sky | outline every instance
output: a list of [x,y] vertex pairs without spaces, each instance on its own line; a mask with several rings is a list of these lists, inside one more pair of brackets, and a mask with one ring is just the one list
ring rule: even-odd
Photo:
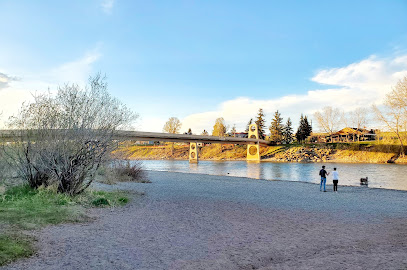
[[4,127],[9,116],[17,113],[23,102],[31,102],[35,93],[53,92],[66,83],[78,83],[83,86],[89,77],[99,72],[106,75],[110,93],[140,115],[134,129],[143,131],[160,132],[169,117],[178,117],[182,123],[181,133],[191,128],[194,134],[199,134],[205,129],[211,132],[216,118],[223,117],[229,127],[236,126],[237,131],[244,131],[249,120],[256,117],[259,107],[265,111],[266,126],[269,126],[274,113],[277,109],[285,121],[290,116],[295,128],[302,113],[312,120],[314,113],[327,105],[349,112],[359,107],[370,108],[372,104],[380,105],[385,96],[400,79],[407,75],[407,0],[295,1],[184,0],[160,1],[114,0],[26,1],[0,0],[0,126]]

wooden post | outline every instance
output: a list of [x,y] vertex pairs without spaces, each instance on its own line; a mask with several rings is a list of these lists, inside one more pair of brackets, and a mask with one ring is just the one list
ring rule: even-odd
[[198,149],[197,143],[192,143],[191,141],[190,145],[189,156],[189,162],[192,163],[198,163],[199,147]]
[[[259,144],[248,144],[247,147],[247,161],[255,161],[259,162],[260,160],[260,154],[259,152],[260,148]],[[258,128],[257,124],[251,124],[249,127],[248,138],[251,139],[259,139],[259,135]]]

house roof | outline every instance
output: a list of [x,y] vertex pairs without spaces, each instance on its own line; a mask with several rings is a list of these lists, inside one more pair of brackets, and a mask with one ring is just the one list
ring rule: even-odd
[[350,134],[365,135],[375,135],[374,131],[372,130],[361,129],[349,127],[346,127],[331,135],[346,135]]

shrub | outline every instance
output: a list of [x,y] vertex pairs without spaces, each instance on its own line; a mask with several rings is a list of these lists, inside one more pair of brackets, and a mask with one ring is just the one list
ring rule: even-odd
[[97,206],[107,206],[111,204],[109,202],[108,199],[101,197],[99,197],[92,201],[92,205]]
[[117,160],[112,163],[112,168],[117,181],[127,181],[143,183],[150,183],[150,181],[146,179],[142,164],[140,161],[132,161],[131,165],[129,160]]
[[99,74],[89,80],[89,87],[83,89],[76,84],[60,87],[55,97],[50,94],[36,96],[34,103],[23,105],[21,112],[10,120],[10,127],[18,130],[17,135],[20,139],[15,141],[12,147],[8,148],[7,155],[8,159],[15,167],[19,173],[19,177],[27,181],[32,188],[36,188],[56,183],[58,192],[74,195],[81,193],[88,188],[94,179],[96,170],[105,162],[110,159],[109,153],[117,146],[111,141],[117,129],[124,127],[137,117],[123,104],[108,94],[107,85]]

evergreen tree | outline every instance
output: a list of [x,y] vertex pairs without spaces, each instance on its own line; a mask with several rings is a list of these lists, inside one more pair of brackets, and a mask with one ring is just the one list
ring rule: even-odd
[[293,138],[293,134],[292,123],[290,119],[291,118],[288,118],[286,123],[284,127],[283,128],[282,134],[283,138],[283,141],[288,144],[292,142]]
[[300,142],[300,143],[305,141],[307,137],[311,136],[312,128],[308,121],[307,116],[303,117],[305,116],[301,115],[299,126],[296,135],[297,141]]
[[306,138],[310,136],[312,132],[312,126],[308,121],[307,116],[305,116],[304,119],[304,132],[306,136]]
[[249,131],[249,127],[253,122],[253,118],[251,118],[247,125],[245,132],[248,133]]
[[259,137],[260,139],[264,139],[265,137],[265,133],[264,129],[265,125],[265,119],[264,121],[265,114],[264,116],[263,110],[261,107],[258,112],[257,117],[255,123],[257,124],[259,133]]
[[273,141],[278,143],[282,141],[283,130],[283,126],[282,122],[283,118],[282,119],[280,112],[279,114],[278,109],[275,113],[273,118],[271,122],[270,131],[270,139]]
[[304,118],[302,114],[301,115],[298,129],[297,130],[296,135],[295,135],[298,142],[301,143],[304,139],[304,133],[305,135],[304,131],[303,126],[304,128]]
[[192,131],[190,127],[187,132],[187,134],[192,135]]

